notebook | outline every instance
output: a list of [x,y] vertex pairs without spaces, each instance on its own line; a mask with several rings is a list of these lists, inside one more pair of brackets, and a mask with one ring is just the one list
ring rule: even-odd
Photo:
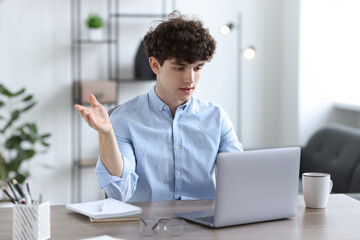
[[99,219],[95,219],[89,216],[90,222],[94,223],[105,222],[124,222],[135,221],[139,221],[140,219],[140,215],[138,214],[136,214],[134,215],[118,217],[104,218]]
[[188,212],[175,214],[179,217],[208,226],[216,228],[220,227],[266,221],[280,219],[289,218],[295,216],[297,211],[298,188],[299,180],[300,147],[292,147],[290,148],[284,148],[257,150],[233,153],[219,153],[217,157],[216,190],[215,210],[207,211]]
[[117,218],[122,217],[126,217],[130,216],[133,217],[133,215],[139,214],[142,212],[142,208],[123,202],[122,202],[112,198],[107,198],[107,199],[89,202],[82,203],[68,204],[66,206],[67,209],[80,213],[94,219]]

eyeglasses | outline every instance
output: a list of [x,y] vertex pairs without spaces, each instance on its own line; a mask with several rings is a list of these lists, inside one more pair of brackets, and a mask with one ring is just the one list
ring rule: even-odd
[[159,232],[162,231],[169,233],[171,235],[179,235],[183,233],[184,229],[185,221],[181,219],[177,218],[172,218],[170,219],[166,218],[162,218],[158,220],[151,218],[143,219],[145,218],[140,217],[139,226],[139,232],[144,235],[149,236]]

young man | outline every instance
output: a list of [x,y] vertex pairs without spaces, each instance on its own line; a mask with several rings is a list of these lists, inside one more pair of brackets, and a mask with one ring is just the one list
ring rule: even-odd
[[144,43],[151,68],[156,75],[156,85],[146,94],[137,97],[127,102],[115,109],[109,118],[106,109],[97,101],[93,95],[89,95],[90,109],[76,104],[75,107],[90,126],[99,132],[99,140],[100,156],[95,171],[101,188],[105,190],[107,196],[124,201],[156,201],[180,199],[194,199],[215,198],[215,188],[212,177],[216,164],[216,157],[219,152],[242,151],[242,147],[227,115],[220,107],[207,102],[201,101],[192,96],[201,77],[205,63],[211,60],[217,43],[204,27],[201,21],[188,19],[177,12],[173,12],[167,21],[161,22],[155,29],[151,29],[144,37]]

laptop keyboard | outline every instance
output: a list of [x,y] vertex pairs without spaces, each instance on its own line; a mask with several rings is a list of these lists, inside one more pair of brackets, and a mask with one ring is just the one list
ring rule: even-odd
[[210,223],[213,223],[214,221],[214,216],[209,216],[205,217],[201,217],[195,218],[198,220]]

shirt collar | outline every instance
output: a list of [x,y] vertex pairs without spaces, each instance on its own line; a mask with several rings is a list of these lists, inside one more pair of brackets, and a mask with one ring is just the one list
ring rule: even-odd
[[193,100],[192,101],[193,96],[191,96],[185,103],[177,107],[184,109],[182,110],[186,110]]
[[[157,95],[155,91],[155,89],[156,85],[152,87],[149,93],[149,98],[152,103],[156,109],[160,110],[161,111],[169,108]],[[184,103],[184,104],[179,106],[178,108],[180,108],[184,110],[186,110],[190,104],[193,100],[193,96],[191,96],[189,100]]]
[[159,98],[155,92],[155,86],[157,85],[154,85],[151,89],[149,93],[149,98],[151,102],[154,106],[155,108],[159,110],[163,110],[163,109],[168,106]]

